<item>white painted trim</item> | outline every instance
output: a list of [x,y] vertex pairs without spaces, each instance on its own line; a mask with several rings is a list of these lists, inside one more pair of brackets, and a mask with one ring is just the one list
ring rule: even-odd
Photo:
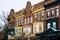
[[58,6],[54,8],[59,8],[59,6]]

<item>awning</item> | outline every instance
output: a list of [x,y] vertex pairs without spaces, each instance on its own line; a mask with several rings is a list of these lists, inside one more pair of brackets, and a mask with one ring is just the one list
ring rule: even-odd
[[56,35],[60,34],[60,30],[54,30],[53,28],[49,28],[49,29],[41,33],[38,33],[34,35],[41,37],[42,36],[54,35]]

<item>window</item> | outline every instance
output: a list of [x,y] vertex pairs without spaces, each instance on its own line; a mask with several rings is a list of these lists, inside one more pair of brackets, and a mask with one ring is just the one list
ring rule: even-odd
[[31,24],[32,22],[32,16],[30,17],[31,19]]
[[52,24],[48,23],[47,25],[47,29],[48,29],[52,26],[49,26]]
[[16,21],[17,23],[16,23],[18,27],[18,20],[17,18]]
[[15,34],[18,34],[18,28],[15,29]]
[[13,30],[12,32],[11,30],[11,34],[14,34]]
[[39,25],[39,31],[42,31],[42,25]]
[[38,14],[38,20],[40,20],[40,11]]
[[25,19],[25,25],[26,23],[26,17]]
[[22,32],[22,29],[19,29],[19,34],[23,33]]
[[26,33],[26,28],[23,28],[23,33]]
[[18,26],[20,26],[20,17],[18,20]]
[[44,12],[42,12],[42,19],[44,19]]
[[53,28],[56,29],[56,22],[53,22]]
[[56,8],[56,16],[60,15],[59,14],[59,10],[60,9]]
[[31,29],[32,28],[28,27],[28,33],[31,33]]
[[29,18],[27,18],[28,20],[28,25],[29,23]]
[[51,17],[50,16],[49,10],[47,13],[47,18]]
[[21,25],[23,25],[23,18],[21,18]]
[[37,14],[35,14],[35,18],[37,18]]
[[51,11],[51,15],[53,18],[54,14],[54,10]]
[[37,14],[35,14],[34,17],[34,21],[37,21]]
[[34,31],[36,34],[36,27],[34,27]]
[[19,18],[19,27],[21,24],[21,20]]

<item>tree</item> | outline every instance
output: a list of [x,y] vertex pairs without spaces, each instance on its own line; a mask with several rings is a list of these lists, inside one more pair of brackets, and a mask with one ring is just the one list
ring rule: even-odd
[[3,22],[5,23],[4,28],[1,33],[3,33],[3,40],[8,40],[8,21],[5,15],[4,11],[2,11],[3,17],[0,17]]

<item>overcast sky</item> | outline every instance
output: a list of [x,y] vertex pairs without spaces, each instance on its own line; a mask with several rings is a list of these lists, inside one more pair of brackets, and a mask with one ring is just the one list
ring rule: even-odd
[[[15,11],[15,12],[20,10],[26,7],[26,5],[27,1],[30,1],[32,5],[36,4],[37,3],[43,1],[43,0],[0,0],[0,16],[1,14],[0,18],[2,16],[3,18],[2,14],[2,10],[3,12],[4,10],[5,14],[8,14],[10,10],[10,9],[14,9]],[[2,23],[1,22],[2,26],[4,23],[0,20]]]

